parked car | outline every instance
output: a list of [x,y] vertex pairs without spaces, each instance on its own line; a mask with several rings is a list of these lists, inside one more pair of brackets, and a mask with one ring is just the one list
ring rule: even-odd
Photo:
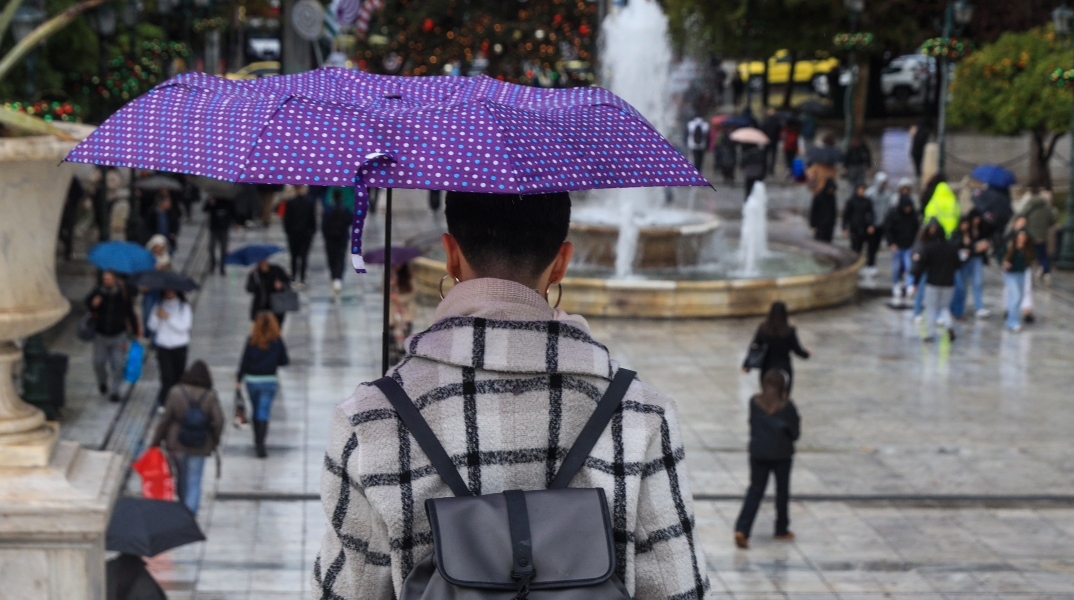
[[281,66],[279,62],[273,61],[262,61],[248,64],[236,71],[225,75],[226,78],[232,80],[246,80],[257,79],[262,77],[279,75],[281,71]]
[[[818,79],[823,79],[831,71],[838,68],[840,63],[836,58],[822,56],[812,59],[801,55],[795,65],[794,83],[813,83],[816,87]],[[768,83],[773,84],[786,84],[790,77],[791,56],[787,49],[777,50],[768,61]],[[741,79],[753,85],[760,85],[763,80],[765,64],[761,61],[754,61],[747,63],[739,63],[738,68],[738,74]]]
[[892,97],[900,103],[906,103],[915,99],[919,101],[923,100],[923,94],[929,87],[930,78],[935,84],[936,68],[936,59],[918,54],[900,56],[891,61],[883,70],[881,74],[881,87],[884,97]]

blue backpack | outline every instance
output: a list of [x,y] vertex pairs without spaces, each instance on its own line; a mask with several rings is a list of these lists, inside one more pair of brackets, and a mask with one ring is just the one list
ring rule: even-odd
[[201,406],[201,402],[208,393],[207,389],[196,402],[190,399],[184,386],[180,385],[180,390],[188,402],[188,406],[180,423],[180,429],[178,437],[179,443],[188,448],[203,448],[209,440],[209,420],[208,416]]

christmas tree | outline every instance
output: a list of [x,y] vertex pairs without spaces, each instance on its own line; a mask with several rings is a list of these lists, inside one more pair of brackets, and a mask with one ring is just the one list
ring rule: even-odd
[[588,66],[594,55],[594,31],[596,27],[596,5],[581,0],[388,0],[383,9],[374,14],[368,36],[356,45],[356,58],[361,67],[373,72],[411,75],[470,74],[482,73],[508,81],[546,86],[588,85],[593,80]]

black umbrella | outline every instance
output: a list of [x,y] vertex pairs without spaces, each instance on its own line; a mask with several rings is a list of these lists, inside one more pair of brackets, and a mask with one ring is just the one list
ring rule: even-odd
[[135,274],[133,278],[133,283],[138,286],[150,290],[172,290],[182,292],[189,292],[198,289],[199,285],[194,280],[187,276],[172,271],[162,270],[152,270]]
[[244,189],[243,185],[204,176],[196,176],[192,178],[192,183],[197,187],[205,192],[209,195],[218,199],[234,199],[240,195]]
[[129,497],[119,498],[114,508],[106,533],[106,549],[141,556],[153,556],[170,549],[206,539],[199,527],[192,513],[180,502]]
[[809,100],[796,107],[800,112],[819,116],[827,115],[832,109],[826,104],[818,100]]
[[810,164],[815,163],[834,165],[842,161],[843,157],[842,153],[838,148],[831,146],[817,146],[811,150],[807,158]]
[[162,175],[154,175],[152,176],[136,180],[134,187],[138,189],[155,191],[163,188],[176,192],[184,190],[182,184],[174,178]]

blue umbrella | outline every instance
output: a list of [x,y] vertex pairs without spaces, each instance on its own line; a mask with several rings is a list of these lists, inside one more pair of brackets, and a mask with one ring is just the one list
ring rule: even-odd
[[123,274],[130,274],[154,269],[156,261],[153,255],[143,247],[135,243],[123,241],[101,242],[92,248],[88,255],[88,260],[100,269],[112,271]]
[[999,165],[991,164],[984,164],[975,168],[971,173],[971,177],[976,180],[987,185],[1000,188],[1008,188],[1016,182],[1016,177],[1011,171]]
[[242,247],[227,254],[222,263],[228,265],[238,265],[247,266],[256,264],[283,250],[280,246],[268,244],[255,244]]

